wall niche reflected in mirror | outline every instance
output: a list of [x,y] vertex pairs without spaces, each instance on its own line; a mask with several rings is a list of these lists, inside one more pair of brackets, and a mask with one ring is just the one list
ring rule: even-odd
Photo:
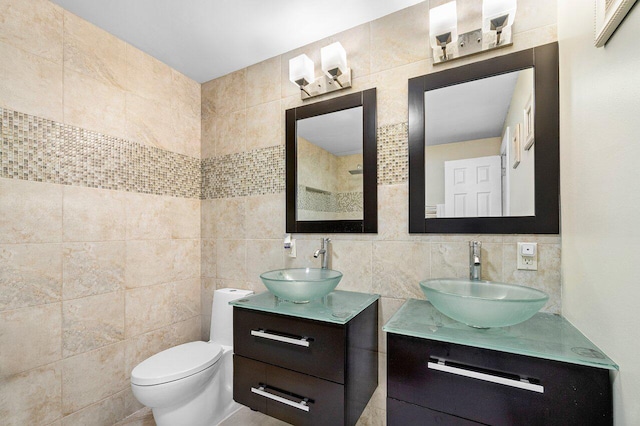
[[292,109],[286,111],[286,162],[287,232],[325,233],[329,232],[342,233],[368,233],[377,232],[377,158],[376,135],[376,92],[374,88],[366,91],[351,94]]
[[558,44],[545,45],[418,77],[409,79],[409,233],[559,233],[559,123]]

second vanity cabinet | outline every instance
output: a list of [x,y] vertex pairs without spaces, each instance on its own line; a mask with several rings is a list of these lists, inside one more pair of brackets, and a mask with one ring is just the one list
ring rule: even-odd
[[378,296],[351,292],[335,291],[321,301],[299,304],[278,301],[271,293],[264,293],[234,302],[234,400],[253,409],[295,425],[355,425],[377,385],[377,340]]
[[612,396],[609,372],[618,367],[561,316],[539,313],[527,322],[515,326],[489,329],[474,329],[443,316],[426,301],[409,300],[383,328],[388,332],[387,345],[387,425],[467,425],[478,424],[503,425],[612,425]]

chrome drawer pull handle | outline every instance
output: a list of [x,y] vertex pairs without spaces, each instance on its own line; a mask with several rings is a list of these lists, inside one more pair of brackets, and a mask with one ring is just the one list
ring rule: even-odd
[[529,382],[531,381],[525,378],[521,378],[520,380],[511,379],[471,370],[446,365],[444,361],[440,360],[437,362],[428,362],[428,368],[462,376],[481,380],[489,382],[513,387],[540,393],[544,393],[544,386]]
[[310,407],[307,405],[305,400],[298,402],[292,401],[274,394],[270,393],[266,391],[264,386],[260,386],[259,388],[251,387],[251,392],[275,401],[288,405],[306,412],[310,412]]
[[310,347],[310,342],[307,337],[302,337],[298,339],[279,335],[275,334],[269,333],[263,330],[251,330],[251,335],[254,336],[286,343],[307,347]]

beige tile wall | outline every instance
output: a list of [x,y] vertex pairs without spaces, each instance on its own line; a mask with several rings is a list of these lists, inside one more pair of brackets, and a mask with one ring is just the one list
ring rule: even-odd
[[0,0],[0,8],[3,24],[0,28],[0,51],[4,60],[0,62],[0,106],[144,144],[158,147],[193,157],[200,158],[200,85],[155,59],[56,5],[48,0]]
[[[514,46],[435,67],[431,63],[431,52],[427,45],[428,8],[444,1],[431,0],[227,75],[202,84],[202,159],[218,157],[284,144],[284,110],[351,92],[376,87],[378,96],[378,125],[383,126],[404,126],[407,120],[407,78],[556,41],[556,0],[521,0],[514,30]],[[517,281],[546,290],[553,297],[546,309],[552,312],[559,311],[560,286],[559,263],[560,249],[558,236],[446,235],[412,235],[407,232],[408,189],[405,175],[378,186],[379,229],[377,235],[333,235],[333,266],[346,272],[340,288],[377,292],[388,298],[423,297],[416,284],[418,279],[434,276],[464,276],[468,273],[466,241],[476,239],[484,241],[485,275],[488,279]],[[259,277],[260,267],[308,266],[318,264],[310,255],[315,249],[320,235],[298,235],[298,258],[291,260],[281,248],[280,240],[284,232],[284,193],[269,195],[208,199],[202,201],[203,275],[203,293],[216,287],[231,285],[263,290]],[[288,79],[288,59],[305,52],[319,65],[319,48],[338,39],[346,48],[354,76],[354,88],[309,101],[301,101],[298,90]],[[517,271],[515,264],[516,243],[523,240],[540,242],[540,263],[538,272]],[[459,28],[470,29],[480,24],[481,0],[458,1]],[[280,112],[276,117],[262,113],[258,124],[271,132],[259,132],[247,139],[246,128],[257,125],[249,111],[258,108],[271,108],[279,103]],[[275,128],[280,130],[280,137],[275,142],[271,134]],[[203,303],[212,296],[203,294]]]
[[[0,417],[5,425],[111,425],[141,407],[130,392],[130,370],[139,362],[162,349],[199,338],[201,326],[200,239],[200,200],[0,178]],[[45,0],[0,0],[0,53],[0,106],[199,159],[200,155],[200,85],[131,46]]]
[[[8,424],[42,424],[62,418],[64,424],[84,418],[86,409],[94,417],[118,420],[140,407],[130,393],[129,374],[135,365],[155,352],[177,344],[198,339],[200,335],[200,201],[6,179],[0,179],[0,294],[0,407],[0,413]],[[148,227],[139,225],[145,219],[154,225]],[[41,225],[36,221],[40,213],[44,219]],[[117,407],[117,414],[108,414]]]
[[[428,73],[556,41],[556,0],[520,0],[514,31],[514,47],[433,67],[428,42],[428,9],[446,0],[431,0],[203,84],[202,89],[202,158],[218,157],[276,145],[284,145],[284,111],[290,108],[373,87],[377,89],[379,126],[407,126],[407,79]],[[378,233],[374,235],[321,235],[331,237],[331,267],[343,271],[344,277],[338,288],[344,290],[374,292],[382,295],[380,325],[384,324],[407,298],[423,298],[417,281],[430,277],[451,276],[465,277],[468,273],[468,240],[483,241],[484,275],[487,279],[518,282],[547,291],[552,297],[545,310],[556,313],[560,311],[560,239],[558,235],[412,235],[407,232],[408,214],[408,187],[405,174],[378,185]],[[320,235],[296,235],[298,256],[294,259],[288,257],[282,247],[282,238],[285,231],[285,209],[284,192],[276,194],[202,200],[202,308],[203,338],[208,338],[210,303],[214,289],[229,286],[264,291],[258,275],[266,270],[287,267],[319,266],[319,261],[311,256],[319,246]],[[288,60],[304,52],[314,60],[318,74],[320,48],[334,41],[340,41],[346,49],[353,74],[353,88],[303,103],[296,87],[288,81]],[[361,424],[383,424],[385,420],[385,389],[386,343],[384,333],[380,333],[380,385],[361,420]],[[517,241],[534,241],[539,243],[539,271],[517,271],[515,253]],[[481,26],[481,0],[457,0],[461,32]],[[279,112],[276,117],[262,112],[257,123],[253,111],[274,109],[279,104]],[[385,153],[390,161],[407,161],[406,147],[401,154]],[[250,132],[246,129],[257,126],[269,131]],[[280,132],[278,140],[273,139],[276,128]]]

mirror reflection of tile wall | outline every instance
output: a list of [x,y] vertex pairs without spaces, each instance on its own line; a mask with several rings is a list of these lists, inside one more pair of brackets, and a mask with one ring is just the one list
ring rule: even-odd
[[299,137],[297,143],[298,163],[297,220],[363,220],[363,176],[360,172],[350,173],[350,171],[358,171],[362,164],[362,153],[338,156],[310,142],[303,138]]

